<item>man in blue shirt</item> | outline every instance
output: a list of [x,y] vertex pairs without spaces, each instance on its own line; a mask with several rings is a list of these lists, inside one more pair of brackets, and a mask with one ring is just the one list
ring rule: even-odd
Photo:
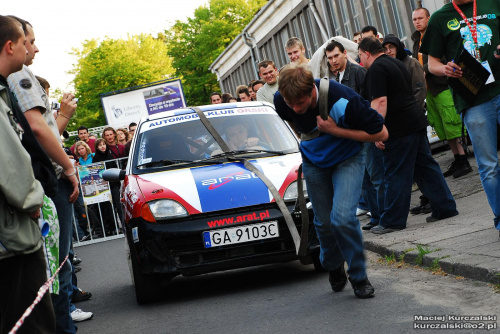
[[[388,134],[383,118],[369,106],[369,102],[363,99],[351,89],[332,80],[321,82],[329,85],[327,97],[320,96],[319,91],[320,80],[315,80],[310,70],[303,65],[290,64],[281,69],[279,91],[273,96],[276,109],[281,118],[293,124],[303,137],[300,145],[303,158],[303,171],[307,186],[309,197],[313,205],[315,216],[314,222],[320,243],[320,258],[322,265],[329,273],[329,278],[332,289],[336,292],[343,290],[348,281],[344,266],[345,260],[349,264],[348,271],[350,281],[356,296],[360,298],[368,298],[374,296],[374,289],[367,277],[362,236],[356,214],[356,209],[360,195],[364,169],[364,153],[361,142],[387,140]],[[325,121],[320,115],[320,104],[326,99],[329,115]]]

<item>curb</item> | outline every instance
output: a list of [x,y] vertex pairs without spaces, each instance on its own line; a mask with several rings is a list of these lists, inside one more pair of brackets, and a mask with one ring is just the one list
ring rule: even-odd
[[406,243],[400,243],[389,246],[384,246],[378,243],[369,240],[364,242],[365,249],[383,256],[390,256],[394,254],[395,258],[399,260],[401,256],[404,256],[404,262],[409,264],[418,265],[424,268],[432,266],[436,261],[444,272],[457,276],[462,276],[466,278],[496,284],[500,284],[500,271],[498,268],[498,258],[481,255],[458,254],[454,251],[450,250],[437,250],[427,254],[422,257],[422,263],[418,264],[417,259],[420,253],[416,249],[418,244]]

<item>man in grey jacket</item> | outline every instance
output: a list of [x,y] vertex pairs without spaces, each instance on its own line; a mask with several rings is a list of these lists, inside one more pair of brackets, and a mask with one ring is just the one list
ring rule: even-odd
[[[27,54],[22,69],[9,75],[7,79],[9,86],[16,96],[20,107],[39,143],[53,162],[57,177],[58,192],[52,199],[58,213],[60,231],[59,242],[59,262],[62,263],[70,251],[72,236],[73,203],[78,197],[78,183],[73,163],[70,160],[63,149],[60,136],[65,128],[76,109],[76,103],[73,99],[74,95],[70,93],[64,93],[61,102],[61,108],[57,121],[53,116],[46,92],[28,67],[32,64],[38,49],[35,43],[35,32],[29,22],[16,18],[22,25],[27,41],[26,46]],[[76,329],[70,314],[70,307],[69,292],[71,288],[71,264],[67,261],[62,267],[59,273],[60,290],[58,295],[53,294],[52,299],[57,321],[56,328],[57,333],[76,333]]]
[[[46,281],[45,263],[40,230],[36,221],[40,214],[40,208],[43,202],[43,190],[41,184],[35,179],[28,154],[21,144],[21,139],[23,131],[13,114],[13,106],[16,102],[8,88],[6,77],[22,68],[27,52],[24,44],[26,39],[21,24],[13,18],[0,15],[0,140],[3,144],[0,162],[0,224],[0,332],[5,333],[10,331],[26,310],[36,298],[38,290]],[[18,333],[53,333],[55,329],[55,318],[49,293],[45,294],[38,305],[24,321]]]

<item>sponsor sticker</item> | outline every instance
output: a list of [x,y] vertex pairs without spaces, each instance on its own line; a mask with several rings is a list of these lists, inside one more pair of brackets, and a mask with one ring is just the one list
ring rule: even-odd
[[132,234],[133,242],[135,243],[139,242],[138,229],[138,227],[134,227],[133,229],[132,227]]

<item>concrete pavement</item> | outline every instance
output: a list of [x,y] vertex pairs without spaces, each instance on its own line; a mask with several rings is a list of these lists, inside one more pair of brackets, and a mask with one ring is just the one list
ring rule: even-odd
[[[430,252],[423,256],[423,266],[429,267],[436,263],[447,273],[477,280],[494,283],[500,283],[500,240],[499,233],[493,226],[493,215],[480,182],[476,161],[472,155],[469,160],[474,171],[455,180],[452,176],[445,178],[456,201],[459,215],[432,223],[427,223],[425,218],[431,214],[408,215],[407,228],[401,231],[380,235],[373,234],[368,231],[363,231],[363,235],[366,249],[382,255],[395,255],[397,260],[404,253],[404,261],[408,263],[415,263],[420,254]],[[433,154],[444,172],[453,159],[452,152],[448,149]],[[414,191],[412,195],[412,206],[419,203],[420,191]],[[369,217],[365,215],[359,217],[362,226],[369,222]],[[419,247],[427,251],[418,250]]]

